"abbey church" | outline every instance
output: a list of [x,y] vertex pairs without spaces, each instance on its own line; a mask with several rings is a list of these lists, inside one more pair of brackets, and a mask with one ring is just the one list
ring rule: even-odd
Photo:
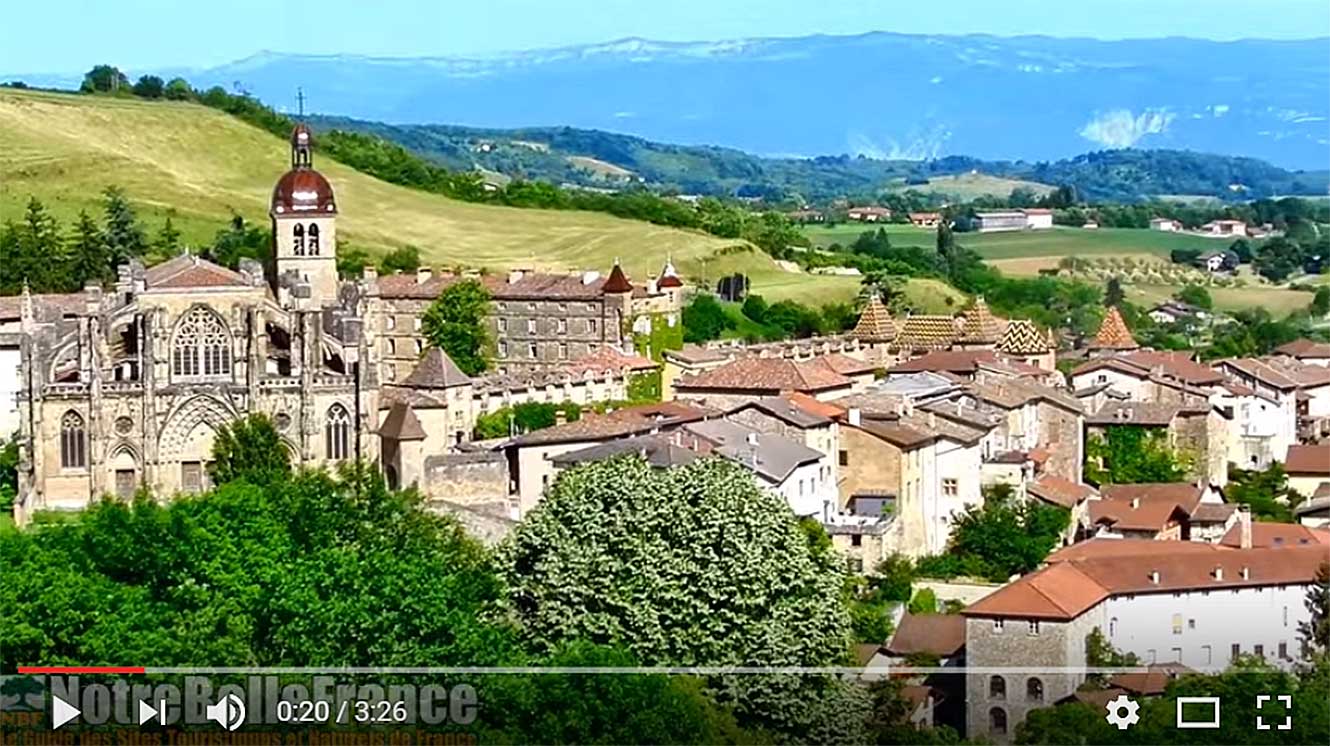
[[423,460],[467,440],[477,415],[518,401],[588,401],[625,397],[628,375],[653,367],[631,347],[631,335],[655,323],[676,324],[682,286],[670,265],[646,285],[633,285],[617,264],[605,278],[594,272],[562,275],[517,270],[502,277],[476,276],[491,294],[490,328],[496,373],[476,378],[465,376],[441,351],[427,349],[418,316],[456,276],[423,270],[414,276],[366,274],[356,281],[339,280],[336,260],[338,204],[332,185],[313,167],[313,134],[301,123],[292,131],[290,168],[276,183],[269,203],[274,250],[265,264],[245,259],[235,271],[187,253],[146,269],[139,261],[120,267],[115,285],[62,296],[21,295],[14,332],[19,354],[14,411],[3,414],[16,422],[22,447],[16,515],[21,520],[38,510],[81,509],[98,495],[128,496],[145,486],[161,496],[206,490],[214,437],[219,428],[252,412],[271,417],[295,465],[320,466],[357,458],[381,465],[393,484],[409,484],[420,475]]

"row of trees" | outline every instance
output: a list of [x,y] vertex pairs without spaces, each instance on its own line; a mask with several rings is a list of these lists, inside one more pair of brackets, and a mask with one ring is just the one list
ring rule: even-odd
[[769,304],[761,295],[747,295],[737,313],[725,307],[713,295],[698,293],[683,307],[682,320],[685,342],[698,343],[721,338],[727,335],[741,337],[750,342],[773,341],[794,338],[803,338],[839,332],[853,327],[857,317],[854,306],[847,303],[829,303],[817,309],[792,300],[784,300]]
[[90,283],[101,285],[113,280],[118,265],[151,252],[169,256],[179,250],[180,234],[168,218],[154,237],[149,237],[122,191],[109,186],[103,196],[103,208],[100,222],[83,210],[73,226],[63,227],[38,198],[31,198],[21,219],[6,221],[0,228],[0,293],[13,294],[20,292],[25,283],[35,292],[69,292],[78,290]]

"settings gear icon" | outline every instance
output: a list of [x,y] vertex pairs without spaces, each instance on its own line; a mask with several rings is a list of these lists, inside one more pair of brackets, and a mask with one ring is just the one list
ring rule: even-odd
[[1116,726],[1119,730],[1125,730],[1130,726],[1138,723],[1140,719],[1138,712],[1140,705],[1123,694],[1106,703],[1107,714],[1105,719],[1109,723]]

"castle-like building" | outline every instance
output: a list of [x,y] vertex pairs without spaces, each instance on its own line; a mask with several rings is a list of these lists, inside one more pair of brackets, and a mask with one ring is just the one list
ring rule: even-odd
[[[128,496],[145,487],[163,495],[206,490],[214,437],[220,427],[252,412],[271,416],[295,465],[319,466],[359,458],[376,464],[385,450],[393,457],[382,465],[391,478],[420,472],[420,465],[400,463],[404,451],[422,460],[431,453],[402,448],[389,438],[417,437],[418,426],[403,435],[402,421],[418,420],[411,403],[433,402],[452,424],[451,443],[428,443],[436,452],[467,437],[477,415],[515,401],[589,400],[622,395],[627,374],[646,362],[632,354],[630,337],[655,323],[677,324],[682,284],[669,266],[646,286],[634,286],[617,264],[608,275],[523,272],[477,278],[490,290],[496,374],[472,380],[428,352],[418,317],[456,276],[428,272],[340,280],[336,264],[338,202],[329,181],[313,167],[313,133],[301,123],[292,132],[290,169],[277,180],[269,203],[274,249],[265,263],[245,259],[236,271],[187,253],[150,268],[136,261],[121,267],[114,288],[87,287],[80,295],[21,295],[16,322],[4,330],[19,349],[18,380],[6,383],[14,392],[21,453],[16,514],[21,521],[39,509],[81,509],[97,494]],[[426,375],[444,364],[455,376]]]

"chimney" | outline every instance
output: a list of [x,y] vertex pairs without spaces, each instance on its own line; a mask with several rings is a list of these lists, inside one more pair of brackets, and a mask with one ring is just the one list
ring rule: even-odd
[[378,273],[376,265],[371,264],[366,264],[362,269],[362,276],[366,281],[373,282],[377,280]]
[[416,284],[422,284],[430,280],[432,275],[432,269],[429,267],[419,267],[416,271]]
[[857,427],[861,425],[861,410],[856,407],[849,408],[847,413],[848,417],[848,421],[851,426]]
[[1130,505],[1133,510],[1139,509],[1140,505],[1140,497],[1133,497],[1130,502]]
[[1151,583],[1157,585],[1160,581],[1160,573],[1156,570],[1150,572],[1149,578]]
[[746,441],[749,446],[756,447],[759,443],[759,436],[757,432],[749,432],[746,436]]
[[658,290],[658,285],[656,279],[650,279],[647,283],[647,295],[653,295],[657,294]]
[[582,273],[582,285],[590,285],[599,279],[600,273],[594,270],[589,270]]
[[508,284],[514,284],[520,281],[524,275],[523,270],[518,269],[514,269],[509,271],[507,280]]
[[937,421],[935,413],[930,411],[927,415],[927,423],[930,428],[936,428]]
[[1244,581],[1250,579],[1250,568],[1247,566],[1243,566],[1241,569],[1241,577]]
[[1252,548],[1252,520],[1249,506],[1241,505],[1237,507],[1240,542],[1240,548],[1247,549]]
[[1218,565],[1213,569],[1212,574],[1214,580],[1219,581],[1223,581],[1223,567]]
[[565,410],[561,408],[555,409],[555,425],[560,426],[567,423],[567,416]]

